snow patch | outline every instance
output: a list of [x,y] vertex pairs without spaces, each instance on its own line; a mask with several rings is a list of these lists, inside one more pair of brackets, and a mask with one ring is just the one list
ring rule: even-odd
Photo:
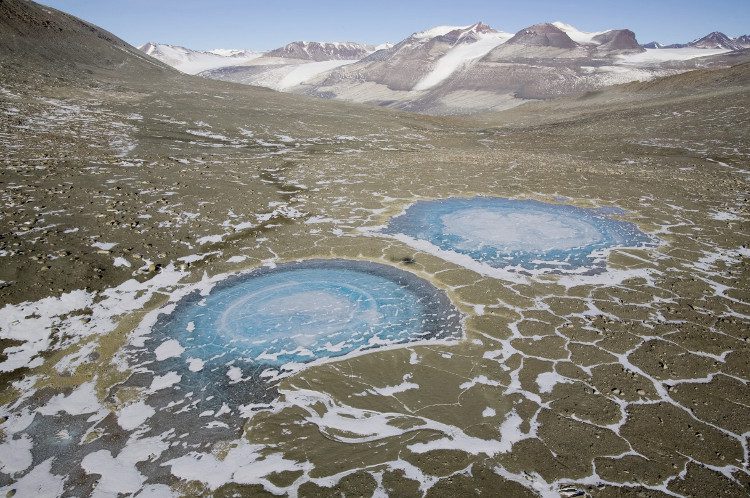
[[303,64],[296,67],[282,78],[274,87],[279,90],[286,90],[306,82],[312,79],[316,76],[323,73],[339,67],[357,62],[357,60],[331,60],[329,61],[322,61]]
[[468,44],[464,43],[456,45],[437,61],[433,69],[416,84],[413,88],[414,91],[420,91],[429,89],[437,85],[452,75],[455,71],[472,62],[480,59],[494,48],[510,39],[514,35],[507,33],[482,33],[479,40],[473,43]]
[[584,32],[571,25],[559,21],[551,23],[556,27],[566,33],[574,42],[582,44],[596,44],[593,38],[608,31],[609,30],[594,32]]
[[185,350],[176,339],[171,339],[164,342],[155,349],[155,353],[157,361],[161,361],[168,358],[177,357],[181,355]]

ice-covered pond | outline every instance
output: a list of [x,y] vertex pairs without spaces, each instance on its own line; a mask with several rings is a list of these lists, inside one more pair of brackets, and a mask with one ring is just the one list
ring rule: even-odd
[[453,198],[418,202],[412,205],[401,215],[393,218],[381,233],[392,235],[419,249],[436,252],[443,256],[459,255],[494,268],[512,268],[523,271],[594,271],[603,269],[605,250],[615,247],[638,247],[650,244],[653,240],[631,223],[610,218],[611,211],[586,209],[568,205],[552,204],[531,200],[515,200],[502,198],[476,197],[472,198]]
[[215,364],[224,364],[233,359],[239,364],[277,366],[293,363],[303,363],[383,346],[433,339],[449,339],[461,336],[460,316],[445,294],[426,281],[400,269],[369,262],[349,260],[313,260],[280,265],[272,269],[263,268],[242,276],[232,277],[219,284],[205,297],[196,293],[183,300],[173,312],[159,320],[152,331],[152,337],[175,338],[185,350],[182,356],[195,358]]
[[[55,472],[63,476],[70,462],[83,462],[91,468],[115,463],[109,452],[127,459],[126,444],[137,441],[157,447],[162,459],[139,462],[139,470],[149,475],[164,472],[163,462],[185,455],[188,450],[206,450],[215,442],[237,438],[247,418],[277,398],[278,378],[314,361],[383,348],[456,340],[463,336],[462,316],[443,291],[409,272],[386,265],[362,261],[320,259],[263,268],[217,280],[210,290],[206,280],[197,283],[182,299],[153,312],[155,321],[118,358],[128,364],[132,375],[111,387],[105,399],[115,411],[101,408],[93,382],[84,384],[67,397],[59,394],[50,401],[50,407],[28,420],[24,433],[34,443],[34,466],[56,455]],[[90,433],[107,441],[106,452],[98,442],[88,445],[78,443]]]
[[159,316],[142,345],[130,352],[131,364],[143,366],[126,384],[153,390],[153,379],[175,380],[173,389],[156,392],[160,400],[149,397],[151,406],[171,407],[188,392],[201,410],[219,410],[224,402],[229,407],[269,401],[275,397],[274,379],[309,363],[385,347],[457,339],[463,336],[462,318],[445,293],[426,280],[398,268],[366,261],[320,259],[279,265],[274,268],[263,268],[222,280],[208,292],[194,291]]

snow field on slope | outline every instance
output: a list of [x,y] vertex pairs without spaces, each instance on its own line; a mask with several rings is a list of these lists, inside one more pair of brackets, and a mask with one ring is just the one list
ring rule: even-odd
[[590,44],[594,43],[593,38],[598,35],[605,33],[608,30],[596,32],[584,32],[571,25],[557,21],[559,22],[552,23],[553,25],[567,34],[574,42],[582,44]]
[[472,61],[480,59],[494,48],[510,39],[514,35],[506,33],[497,33],[483,36],[480,40],[471,44],[462,44],[454,47],[438,60],[434,68],[414,86],[413,90],[418,91],[430,89],[446,79],[462,66]]
[[356,62],[358,60],[333,60],[329,61],[312,62],[300,65],[296,67],[284,76],[275,86],[276,89],[283,90],[296,86],[309,80],[320,74],[338,67]]
[[728,52],[730,50],[722,49],[681,48],[666,49],[668,48],[660,49],[648,49],[644,52],[640,53],[624,54],[619,56],[618,64],[631,65],[663,62],[666,61],[679,61],[708,56],[716,55]]

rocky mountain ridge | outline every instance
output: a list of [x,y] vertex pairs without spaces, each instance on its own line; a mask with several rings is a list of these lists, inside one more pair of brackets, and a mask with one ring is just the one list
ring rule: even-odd
[[[685,44],[665,47],[656,41],[641,46],[632,30],[620,29],[586,32],[562,22],[536,24],[512,33],[496,29],[480,21],[466,26],[439,26],[415,32],[396,44],[375,46],[351,42],[294,42],[262,54],[237,51],[186,52],[185,48],[160,45],[159,53],[144,45],[146,53],[184,71],[210,78],[267,87],[277,90],[325,98],[337,99],[434,114],[468,113],[512,107],[528,100],[545,99],[595,90],[612,84],[646,80],[687,70],[706,64],[723,64],[710,58],[729,51],[738,51],[750,46],[749,36],[732,38],[717,32]],[[188,58],[188,62],[174,63],[179,57]]]

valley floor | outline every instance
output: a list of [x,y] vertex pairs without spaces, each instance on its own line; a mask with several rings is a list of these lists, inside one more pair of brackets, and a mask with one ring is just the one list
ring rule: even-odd
[[[0,81],[0,228],[0,330],[3,376],[0,487],[24,495],[143,493],[139,496],[264,494],[321,495],[465,496],[480,493],[514,496],[743,495],[750,490],[748,442],[750,435],[750,306],[748,180],[750,173],[750,90],[745,66],[729,74],[741,83],[679,94],[642,86],[565,101],[525,105],[503,113],[463,119],[434,118],[311,99],[178,75],[159,88],[135,80],[94,86],[8,78]],[[464,316],[464,340],[374,351],[291,372],[270,372],[268,391],[249,391],[214,408],[207,393],[179,384],[190,359],[164,374],[159,358],[181,358],[179,348],[143,352],[157,314],[194,289],[208,289],[231,273],[308,258],[346,258],[383,263],[418,275],[444,290]],[[537,200],[582,207],[622,209],[619,217],[660,240],[655,248],[613,250],[606,274],[495,278],[417,250],[397,240],[367,233],[418,200],[477,195]],[[169,401],[169,415],[153,409]]]

